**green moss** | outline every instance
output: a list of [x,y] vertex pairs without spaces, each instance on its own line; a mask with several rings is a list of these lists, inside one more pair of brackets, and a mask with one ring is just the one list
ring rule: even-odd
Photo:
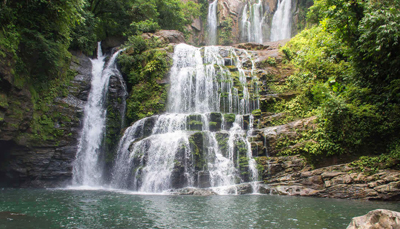
[[233,123],[235,121],[236,115],[234,114],[224,114],[224,118],[225,122],[228,122]]
[[8,102],[8,98],[6,94],[0,94],[0,107],[5,108],[7,109],[9,105]]
[[218,43],[225,45],[229,45],[233,43],[233,39],[232,41],[233,36],[232,35],[233,21],[231,17],[227,17],[226,19],[220,22],[220,25],[221,29],[219,29],[219,36],[220,42]]
[[260,117],[261,115],[261,110],[259,109],[255,110],[253,110],[252,113],[252,115],[256,117]]

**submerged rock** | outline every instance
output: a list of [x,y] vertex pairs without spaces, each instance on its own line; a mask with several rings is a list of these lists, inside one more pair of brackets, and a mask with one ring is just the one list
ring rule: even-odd
[[388,228],[396,229],[400,228],[400,213],[398,212],[382,209],[378,209],[376,210],[370,211],[370,212],[363,216],[353,218],[350,224],[347,228],[348,229],[390,229]]
[[217,195],[217,193],[216,193],[210,189],[206,189],[196,188],[189,187],[187,188],[180,189],[174,190],[170,190],[170,193],[176,195],[185,195],[202,196],[206,196]]

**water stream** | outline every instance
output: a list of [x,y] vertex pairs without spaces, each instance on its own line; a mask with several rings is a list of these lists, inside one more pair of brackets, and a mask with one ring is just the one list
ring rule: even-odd
[[122,50],[116,52],[112,56],[106,63],[105,58],[107,57],[103,55],[101,48],[101,43],[98,43],[98,47],[97,58],[92,60],[92,73],[91,88],[86,106],[84,110],[83,128],[80,136],[76,158],[73,169],[73,185],[77,186],[81,185],[86,186],[100,186],[103,181],[103,172],[104,170],[102,158],[102,149],[105,130],[105,125],[107,112],[105,107],[110,76],[115,75],[120,76],[115,63],[117,57]]
[[278,0],[277,10],[276,11],[273,17],[271,29],[271,32],[270,41],[276,41],[291,38],[291,0]]
[[217,40],[217,16],[218,0],[214,0],[209,6],[207,20],[208,36],[208,40],[207,44],[210,45],[217,45],[218,41]]
[[263,43],[264,40],[263,35],[263,24],[266,18],[263,16],[264,12],[261,0],[255,2],[252,0],[247,3],[243,9],[242,13],[242,17],[240,25],[241,35],[241,40],[245,42],[250,42]]

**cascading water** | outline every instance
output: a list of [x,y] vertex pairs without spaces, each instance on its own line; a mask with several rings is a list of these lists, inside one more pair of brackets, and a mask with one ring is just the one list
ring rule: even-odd
[[263,38],[263,29],[262,29],[265,18],[263,16],[264,13],[261,0],[259,0],[256,3],[252,1],[245,5],[245,6],[242,13],[242,18],[240,26],[241,32],[241,40],[245,42],[250,42],[263,43],[264,39]]
[[270,40],[272,41],[276,41],[291,38],[291,0],[278,0],[277,10],[276,11],[273,17],[272,23]]
[[104,136],[106,116],[107,112],[105,106],[110,76],[115,75],[120,76],[115,63],[117,57],[122,50],[115,53],[106,64],[105,57],[102,52],[100,42],[98,45],[97,59],[91,60],[92,64],[92,75],[91,88],[87,103],[84,110],[84,118],[83,125],[73,169],[73,185],[94,186],[100,186],[102,183],[103,168],[101,159],[102,153],[102,145]]
[[206,188],[211,187],[215,191],[221,194],[235,193],[231,186],[241,182],[258,181],[257,172],[246,131],[251,123],[244,128],[245,118],[247,123],[252,120],[251,111],[258,108],[258,97],[250,97],[250,91],[257,91],[254,87],[253,71],[244,68],[242,63],[248,62],[251,55],[243,50],[211,46],[202,48],[198,48],[184,44],[176,45],[173,60],[173,65],[170,72],[171,82],[168,100],[167,113],[139,120],[126,130],[119,144],[118,154],[112,175],[111,187],[135,190],[141,192],[162,192],[172,188],[195,187]]
[[207,45],[217,45],[217,16],[218,0],[213,0],[215,1],[210,4],[209,5],[207,21],[208,37]]

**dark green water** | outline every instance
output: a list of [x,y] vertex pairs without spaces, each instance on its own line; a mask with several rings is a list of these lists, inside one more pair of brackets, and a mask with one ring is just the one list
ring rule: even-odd
[[[0,192],[0,228],[118,228],[302,228],[306,229],[317,228],[346,228],[352,217],[365,214],[371,210],[381,208],[400,211],[400,203],[369,202],[363,201],[326,199],[260,195],[195,197],[191,196],[162,196],[136,195],[105,191],[47,190],[7,189]],[[4,212],[18,212],[26,215],[12,215]]]

